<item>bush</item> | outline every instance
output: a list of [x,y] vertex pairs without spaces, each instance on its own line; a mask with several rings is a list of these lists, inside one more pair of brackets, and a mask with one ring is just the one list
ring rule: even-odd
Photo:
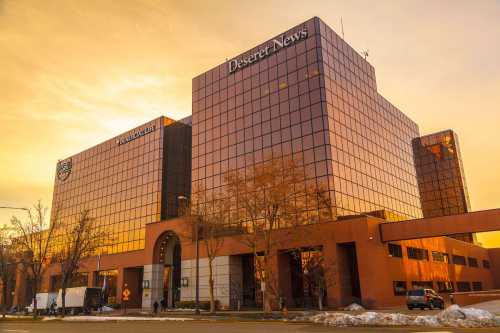
[[[175,308],[181,308],[194,309],[195,307],[195,301],[179,301],[175,303]],[[199,309],[204,310],[210,310],[210,302],[208,301],[200,301],[199,304]],[[217,299],[215,302],[215,308],[219,310],[220,304],[220,303]]]

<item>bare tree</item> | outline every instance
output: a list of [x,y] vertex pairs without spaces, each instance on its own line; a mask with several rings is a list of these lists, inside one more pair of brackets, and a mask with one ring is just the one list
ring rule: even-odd
[[15,252],[13,247],[10,228],[5,225],[0,228],[0,281],[2,285],[2,316],[5,318],[7,307],[7,302],[8,288],[11,281],[15,275]]
[[61,285],[62,307],[61,315],[64,317],[66,312],[66,291],[76,275],[84,258],[94,255],[95,251],[106,244],[108,240],[107,234],[99,230],[94,223],[94,219],[91,218],[88,210],[83,210],[76,223],[72,225],[61,227],[60,230],[66,235],[64,243],[57,248],[52,260],[60,266],[61,274]]
[[57,214],[57,209],[53,213],[54,218],[51,223],[47,223],[46,219],[47,213],[47,207],[43,206],[40,200],[28,212],[28,218],[24,223],[14,215],[11,220],[12,229],[14,234],[14,244],[19,250],[22,258],[21,261],[25,269],[28,276],[31,280],[31,290],[33,297],[33,316],[37,319],[38,313],[36,295],[40,289],[42,279],[47,268],[50,262],[50,251],[53,245],[54,237],[54,230],[56,229],[58,221]]
[[284,159],[268,159],[264,162],[255,166],[247,173],[234,171],[227,174],[225,178],[231,205],[234,209],[231,215],[232,222],[239,221],[244,231],[242,239],[252,251],[255,259],[255,269],[263,291],[263,306],[264,312],[270,312],[278,296],[277,276],[273,268],[273,258],[277,253],[281,239],[274,236],[277,229],[283,229],[284,233],[294,234],[298,226],[333,218],[330,202],[323,202],[324,197],[321,193],[321,186],[315,183],[308,184],[304,167],[300,161],[295,161],[289,157]]
[[203,245],[207,256],[209,273],[208,279],[209,285],[210,312],[215,314],[216,306],[214,292],[214,262],[220,251],[224,242],[224,236],[227,235],[229,218],[229,202],[220,195],[209,192],[204,188],[200,187],[194,187],[189,206],[185,213],[189,218],[189,220],[192,225],[193,234],[192,238],[197,237]]
[[330,263],[324,254],[322,247],[315,247],[311,248],[303,248],[295,249],[290,251],[295,258],[295,259],[300,261],[301,271],[303,278],[303,288],[307,290],[308,297],[316,298],[319,310],[323,310],[324,304],[324,299],[326,295],[326,291],[333,280],[331,276],[333,272],[335,265],[334,263]]

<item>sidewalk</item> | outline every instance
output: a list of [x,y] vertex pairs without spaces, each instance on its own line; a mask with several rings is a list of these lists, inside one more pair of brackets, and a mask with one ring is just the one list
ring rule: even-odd
[[[442,328],[447,327],[465,327],[469,328],[490,327],[500,327],[500,318],[485,310],[474,308],[461,308],[457,305],[453,305],[442,311],[423,311],[419,313],[415,311],[409,314],[387,310],[375,311],[366,310],[352,311],[290,311],[285,319],[281,312],[264,313],[260,311],[220,311],[213,315],[205,311],[196,316],[192,310],[185,310],[168,311],[153,315],[149,312],[145,312],[139,309],[129,309],[125,315],[120,309],[88,316],[46,317],[41,321],[88,322],[157,321],[171,321],[182,322],[186,321],[215,322],[263,322],[320,324],[332,327],[353,327],[357,326],[376,327],[392,327],[401,326]],[[26,320],[31,317],[23,316],[18,319]]]
[[[148,318],[152,319],[171,318],[189,318],[193,320],[239,320],[237,321],[256,320],[285,320],[281,311],[275,311],[271,313],[264,313],[258,310],[231,311],[227,310],[220,310],[213,314],[202,310],[200,314],[196,315],[193,310],[189,309],[168,310],[164,312],[160,312],[155,315],[151,312],[147,312],[141,309],[127,309],[126,315],[122,310],[117,310],[110,312],[106,312],[101,314],[97,313],[93,313],[96,317],[103,316],[116,318],[125,316],[127,317]],[[288,311],[288,318],[292,318],[319,313],[319,311],[298,310]]]

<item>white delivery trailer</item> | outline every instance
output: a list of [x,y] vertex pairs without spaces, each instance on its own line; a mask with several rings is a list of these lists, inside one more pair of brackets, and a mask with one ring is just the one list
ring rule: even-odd
[[[50,292],[52,293],[37,293],[36,296],[37,305],[37,309],[40,314],[48,314],[50,309],[51,304],[55,302],[58,294],[54,292]],[[31,313],[34,311],[34,300],[31,305],[27,307],[28,312]]]
[[[67,288],[66,290],[65,305],[67,313],[77,314],[82,312],[88,314],[93,310],[97,310],[100,305],[101,297],[101,288],[79,287],[74,287],[72,288]],[[60,288],[57,298],[57,303],[58,311],[61,312],[62,310],[62,291]]]

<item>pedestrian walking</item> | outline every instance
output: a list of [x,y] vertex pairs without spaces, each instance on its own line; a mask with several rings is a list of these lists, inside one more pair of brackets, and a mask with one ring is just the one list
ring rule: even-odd
[[54,300],[50,305],[49,312],[49,316],[56,315],[56,309],[55,311],[56,306],[56,302]]
[[155,300],[154,304],[153,305],[153,310],[155,315],[159,314],[158,313],[158,309],[159,305],[158,301]]
[[161,312],[165,312],[167,308],[167,302],[165,298],[161,298],[163,299],[160,301],[161,308]]

